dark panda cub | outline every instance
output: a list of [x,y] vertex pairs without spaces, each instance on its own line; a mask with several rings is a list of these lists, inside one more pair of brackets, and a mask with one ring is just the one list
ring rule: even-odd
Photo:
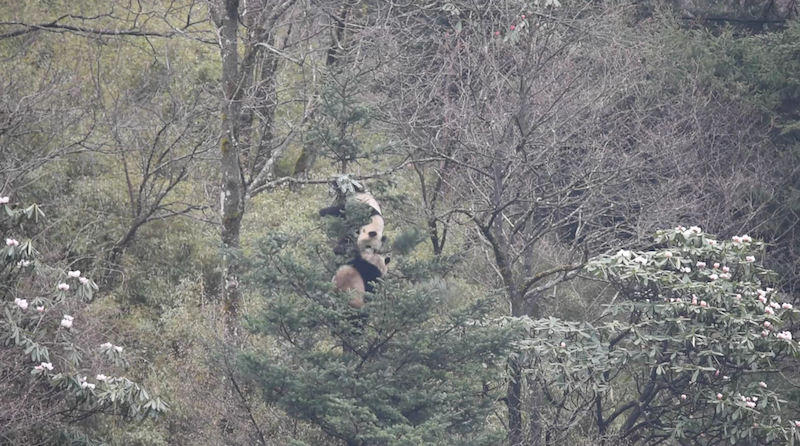
[[385,257],[376,253],[368,252],[366,253],[359,253],[352,259],[338,269],[333,279],[333,283],[335,288],[341,291],[352,292],[353,298],[348,301],[348,305],[354,308],[361,309],[364,305],[364,293],[367,292],[371,293],[375,291],[373,283],[387,273],[391,257]]
[[337,271],[333,279],[334,288],[341,291],[349,292],[352,296],[348,301],[348,306],[359,311],[347,317],[350,329],[360,334],[366,325],[369,317],[368,312],[364,311],[365,301],[365,292],[373,293],[375,289],[374,282],[384,276],[388,270],[388,265],[391,259],[376,253],[367,252],[358,254],[346,264],[341,266]]

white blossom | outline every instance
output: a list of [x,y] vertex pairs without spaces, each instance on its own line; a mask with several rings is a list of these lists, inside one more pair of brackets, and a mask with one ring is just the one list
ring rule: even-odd
[[107,342],[102,344],[99,346],[103,349],[109,349],[113,347],[113,345],[109,342]]
[[53,370],[53,366],[51,363],[47,362],[43,362],[39,365],[43,368],[45,368],[51,371]]
[[714,270],[715,269],[718,269],[720,265],[719,263],[715,262],[713,265]]
[[697,267],[701,269],[704,268],[705,268],[706,264],[705,262],[699,261],[696,264]]
[[673,256],[672,252],[668,251],[665,251],[664,254],[665,257],[670,258]]
[[763,323],[764,327],[769,328],[771,325],[772,324],[768,321],[766,321]]
[[741,241],[747,243],[748,243],[752,241],[751,237],[749,235],[745,234],[745,235],[741,237]]
[[64,315],[63,318],[60,323],[63,327],[67,328],[71,328],[73,324],[73,319],[72,317],[68,315]]
[[706,307],[707,305],[706,301],[702,300],[701,302],[700,300],[700,306],[702,307]]
[[647,260],[646,258],[641,256],[637,256],[634,260],[634,262],[641,263],[639,264],[645,265],[647,264]]
[[724,271],[722,272],[728,273],[730,270],[731,269],[727,266],[723,266],[722,270]]
[[107,378],[107,376],[103,374],[99,374],[96,376],[96,380],[99,381],[105,381]]
[[69,277],[73,278],[77,278],[80,277],[81,272],[78,270],[73,270],[75,271],[70,271],[67,273]]
[[698,233],[698,234],[702,232],[700,227],[696,226],[693,226],[689,228],[689,231],[693,232]]
[[751,401],[750,402],[746,402],[746,406],[749,408],[754,408],[756,405],[756,403]]
[[781,308],[780,307],[780,306],[777,302],[773,301],[774,302],[770,302],[769,306],[775,309]]
[[769,335],[769,331],[765,330],[764,329],[761,333],[762,338],[763,337],[767,337]]
[[719,393],[716,395],[718,400],[722,400],[723,399],[723,395],[720,393]]
[[59,290],[66,291],[69,289],[69,285],[65,283],[59,283],[57,287]]
[[721,273],[719,276],[720,278],[728,280],[731,279],[732,275],[729,273]]
[[80,283],[85,285],[86,284],[89,282],[89,279],[84,277],[79,277],[79,279]]
[[6,245],[9,246],[18,246],[20,242],[15,239],[7,238],[6,241]]
[[711,274],[710,276],[709,274],[709,279],[713,281],[717,280],[720,277],[716,274]]
[[8,196],[4,196],[6,197],[0,197],[0,204],[5,204],[9,203],[10,199]]
[[738,236],[733,236],[732,239],[733,242],[737,243],[741,243],[741,238]]
[[123,347],[119,346],[114,346],[114,349],[119,353],[121,353],[123,351]]
[[787,331],[785,331],[780,333],[779,332],[776,336],[780,339],[787,340],[792,340],[792,336],[791,332]]
[[45,308],[44,306],[37,306],[37,308],[36,308],[38,312],[42,312],[46,309]]
[[631,252],[630,250],[620,250],[616,255],[617,257],[621,257],[630,258],[632,253]]
[[687,395],[683,394],[680,396],[681,400],[685,400],[687,399]]
[[746,256],[746,261],[749,262],[753,262],[755,261],[755,257],[753,256]]
[[27,309],[29,304],[28,303],[26,299],[23,299],[15,298],[15,304],[20,308],[23,310],[25,310]]
[[774,310],[770,307],[766,307],[764,311],[767,314],[772,315],[774,314]]
[[762,381],[763,382],[759,382],[759,386],[763,388],[767,388],[767,384],[766,383]]
[[791,309],[793,308],[792,304],[787,303],[783,303],[781,307],[784,309],[792,310]]

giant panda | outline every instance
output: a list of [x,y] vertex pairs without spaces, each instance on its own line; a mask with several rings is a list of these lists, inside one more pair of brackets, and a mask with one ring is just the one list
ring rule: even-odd
[[[370,206],[372,210],[371,221],[360,228],[357,234],[356,243],[359,252],[366,252],[370,250],[375,253],[380,250],[386,238],[383,233],[384,231],[384,221],[379,203],[371,194],[364,192],[359,192],[354,194],[353,198]],[[345,206],[341,204],[325,208],[319,211],[320,216],[326,216],[330,215],[339,217],[343,217],[342,212]]]
[[349,306],[356,309],[361,309],[364,305],[364,292],[374,292],[374,287],[373,282],[385,275],[388,270],[388,265],[391,259],[373,252],[364,252],[359,254],[352,260],[338,269],[332,281],[335,289],[342,291],[351,291],[353,296],[348,302]]

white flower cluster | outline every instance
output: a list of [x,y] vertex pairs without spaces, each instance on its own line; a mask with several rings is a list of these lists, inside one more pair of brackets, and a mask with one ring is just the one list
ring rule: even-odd
[[120,353],[123,351],[123,347],[119,346],[114,346],[111,342],[107,342],[102,344],[101,343],[100,348],[103,350],[108,350],[113,349]]
[[6,245],[10,247],[13,246],[19,246],[19,244],[20,244],[18,240],[10,238],[6,238]]
[[80,381],[81,388],[86,389],[86,388],[91,389],[95,389],[96,385],[92,383],[90,383],[86,381],[87,377],[85,376],[81,378]]
[[42,371],[45,369],[51,371],[53,370],[53,366],[51,363],[47,362],[43,362],[39,365],[34,367],[35,370]]
[[702,233],[702,231],[700,227],[696,226],[692,226],[688,229],[682,226],[677,226],[675,229],[676,231],[681,232],[683,236],[687,238],[693,235],[697,235]]
[[62,319],[60,323],[60,325],[68,329],[72,327],[73,323],[73,317],[65,314]]
[[[82,285],[85,285],[89,283],[89,279],[81,276],[81,270],[71,270],[67,272],[68,277],[73,278],[77,278]],[[61,283],[57,286],[59,290],[65,291],[69,290],[69,285],[66,283]]]
[[[743,395],[738,396],[745,405],[749,408],[755,408],[757,402],[759,398],[755,396],[751,397],[747,397]],[[762,387],[766,388],[766,384],[762,382],[758,384],[762,385]]]
[[29,304],[28,303],[26,299],[15,298],[15,304],[20,308],[23,310],[25,310],[27,309]]

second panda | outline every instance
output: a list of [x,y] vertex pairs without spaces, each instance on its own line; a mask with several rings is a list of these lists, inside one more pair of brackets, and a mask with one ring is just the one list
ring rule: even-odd
[[[358,252],[366,252],[369,250],[376,252],[380,250],[386,238],[383,233],[384,231],[384,221],[379,203],[371,194],[364,192],[355,193],[353,197],[356,200],[366,204],[372,209],[371,214],[371,221],[367,224],[359,228],[356,241]],[[319,211],[320,216],[332,216],[343,217],[342,212],[345,206],[343,205],[330,206]]]
[[390,257],[384,257],[379,254],[371,252],[364,252],[357,256],[352,260],[338,269],[333,279],[334,286],[337,290],[352,292],[353,297],[348,301],[348,305],[353,308],[359,309],[364,306],[364,293],[367,292],[373,293],[374,289],[373,282],[382,277],[387,273]]

